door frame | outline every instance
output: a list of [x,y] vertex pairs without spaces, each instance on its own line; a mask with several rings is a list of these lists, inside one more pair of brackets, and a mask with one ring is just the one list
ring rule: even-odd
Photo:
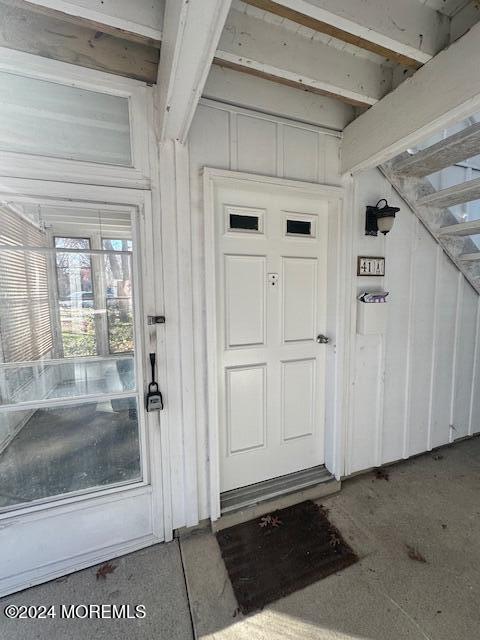
[[[77,510],[87,513],[91,508],[112,504],[123,498],[127,500],[151,500],[152,533],[136,538],[86,552],[33,569],[16,577],[4,585],[7,593],[38,584],[171,538],[171,497],[167,489],[170,485],[168,476],[170,451],[168,437],[165,432],[168,421],[168,403],[163,413],[144,414],[144,444],[141,458],[146,461],[143,480],[129,485],[110,487],[67,497],[53,497],[46,505],[44,502],[7,511],[0,515],[0,527],[9,528],[8,523],[26,525],[41,518],[62,516]],[[138,219],[133,238],[139,238],[140,248],[134,256],[137,283],[142,285],[136,297],[138,302],[135,317],[138,324],[136,334],[143,357],[150,350],[156,350],[158,363],[157,378],[160,382],[167,381],[165,325],[147,327],[146,315],[158,315],[163,310],[163,277],[155,278],[154,273],[163,274],[163,267],[161,245],[158,226],[154,222],[151,192],[146,190],[57,182],[20,178],[0,177],[0,199],[16,201],[27,201],[57,202],[62,199],[77,202],[96,203],[119,207],[134,208],[138,211]],[[144,390],[144,382],[149,378],[148,358],[144,357],[138,379],[138,393],[141,400]]]
[[[327,197],[335,203],[335,210],[330,214],[328,236],[328,281],[333,285],[328,287],[327,330],[335,338],[328,347],[326,367],[333,374],[327,376],[325,399],[325,467],[339,480],[343,474],[345,454],[344,449],[348,403],[351,324],[351,294],[353,255],[353,226],[348,215],[349,203],[352,196],[348,181],[345,186],[333,186],[228,170],[205,167],[203,171],[204,205],[206,310],[206,337],[208,345],[217,345],[217,301],[215,293],[217,284],[215,211],[214,192],[216,184],[255,183],[297,191],[301,195],[316,195],[320,197]],[[207,349],[207,392],[210,518],[213,522],[221,516],[220,499],[220,482],[219,431],[220,427],[218,394],[219,380],[217,349]]]

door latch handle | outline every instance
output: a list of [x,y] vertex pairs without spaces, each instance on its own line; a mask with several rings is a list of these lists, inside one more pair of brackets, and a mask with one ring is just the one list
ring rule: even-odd
[[316,339],[317,343],[322,344],[328,344],[329,342],[329,338],[326,336],[322,334],[319,334]]

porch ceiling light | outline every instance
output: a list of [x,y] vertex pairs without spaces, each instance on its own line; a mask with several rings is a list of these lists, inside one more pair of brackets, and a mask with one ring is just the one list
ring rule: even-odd
[[[379,231],[385,235],[392,229],[394,222],[396,213],[401,210],[399,208],[390,206],[386,199],[380,199],[375,206],[368,205],[366,211],[365,234],[372,236],[377,236]],[[384,206],[379,206],[383,202]]]

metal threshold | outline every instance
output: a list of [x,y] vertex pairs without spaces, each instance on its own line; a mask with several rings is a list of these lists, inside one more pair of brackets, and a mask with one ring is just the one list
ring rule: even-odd
[[253,506],[272,499],[301,491],[319,484],[335,481],[334,476],[326,469],[324,465],[320,465],[311,468],[240,488],[225,492],[220,495],[222,515],[229,514],[244,508]]

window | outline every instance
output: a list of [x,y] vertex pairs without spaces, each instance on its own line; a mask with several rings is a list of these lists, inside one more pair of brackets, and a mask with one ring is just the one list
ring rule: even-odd
[[104,255],[105,276],[106,310],[109,352],[113,354],[130,352],[134,349],[133,332],[132,287],[131,255],[132,247],[132,241],[127,239],[102,239],[102,248],[109,252]]
[[55,249],[66,249],[65,253],[57,250],[55,257],[56,263],[58,296],[60,320],[64,357],[76,357],[96,355],[97,351],[97,344],[95,326],[95,306],[92,273],[92,263],[91,256],[83,251],[90,250],[90,240],[86,238],[55,237]]
[[233,233],[264,234],[264,222],[265,210],[261,209],[228,205],[224,209],[225,223],[225,231]]
[[130,132],[129,102],[127,98],[19,75],[0,71],[2,91],[0,103],[0,149],[6,151],[123,166],[132,166]]
[[232,230],[236,229],[243,230],[250,230],[259,231],[259,222],[257,216],[246,215],[230,214],[230,229]]
[[295,220],[287,219],[287,234],[292,235],[311,235],[311,221]]

